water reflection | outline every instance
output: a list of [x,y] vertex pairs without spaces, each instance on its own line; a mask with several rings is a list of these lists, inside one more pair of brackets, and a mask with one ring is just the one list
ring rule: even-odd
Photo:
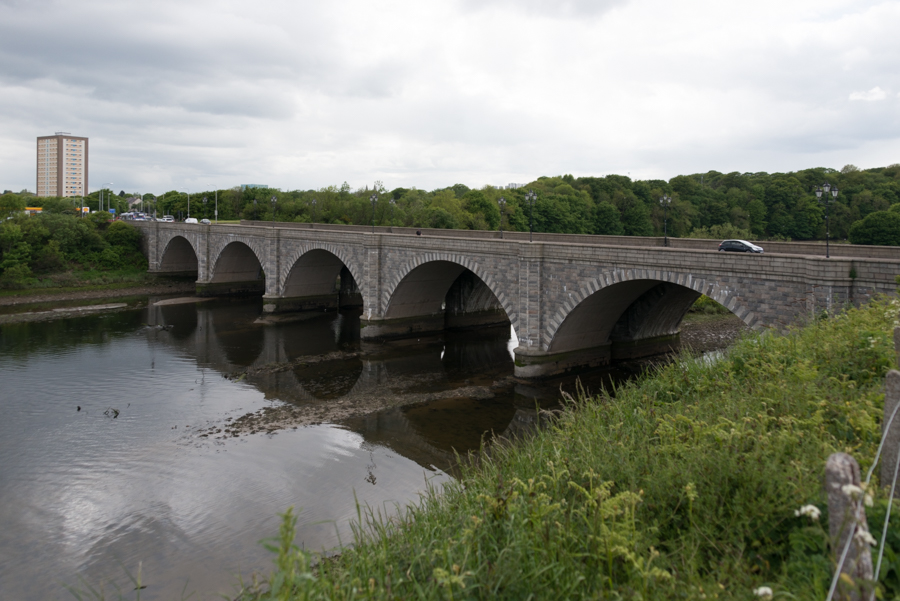
[[[534,423],[535,407],[556,403],[563,380],[542,387],[514,383],[509,329],[495,328],[387,344],[362,343],[359,339],[359,312],[328,313],[276,324],[262,322],[260,300],[219,300],[201,303],[155,305],[153,300],[143,309],[48,322],[0,326],[0,410],[0,525],[0,599],[68,599],[58,581],[74,583],[78,574],[94,584],[114,579],[124,584],[124,567],[133,570],[141,560],[147,587],[142,599],[177,598],[188,579],[188,591],[229,594],[238,574],[269,570],[270,558],[257,541],[277,531],[277,514],[291,505],[301,509],[298,542],[311,549],[329,549],[349,539],[348,521],[356,515],[355,501],[388,508],[416,499],[428,478],[443,483],[456,454],[476,449],[493,435],[510,436]],[[275,407],[288,408],[302,421],[264,428],[275,434],[225,435],[233,419]],[[116,419],[104,414],[109,407],[119,410]]]
[[[238,573],[269,569],[269,558],[257,541],[277,530],[277,514],[292,505],[301,508],[298,542],[312,549],[328,549],[349,538],[347,521],[355,516],[355,501],[389,508],[416,499],[428,478],[440,484],[456,450],[477,448],[485,432],[505,430],[514,412],[512,384],[494,385],[512,372],[505,331],[382,345],[359,343],[359,313],[330,314],[276,325],[259,323],[260,302],[248,300],[154,306],[143,309],[48,322],[0,326],[0,410],[0,524],[0,599],[69,599],[59,583],[125,581],[124,571],[142,563],[147,584],[142,599],[178,598],[186,581],[190,591],[228,594]],[[220,440],[199,434],[222,427],[228,418],[286,403],[302,413],[318,412],[320,425]],[[359,418],[328,419],[340,407],[378,409]],[[120,411],[115,419],[103,414],[108,407]],[[222,376],[246,373],[239,382]]]

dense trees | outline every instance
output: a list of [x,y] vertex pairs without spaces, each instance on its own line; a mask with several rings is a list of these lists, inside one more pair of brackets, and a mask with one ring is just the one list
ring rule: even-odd
[[892,211],[878,211],[869,214],[863,219],[853,224],[850,229],[849,236],[851,242],[855,244],[884,245],[900,246],[900,213]]
[[[819,167],[792,173],[708,173],[677,176],[668,181],[660,180],[635,181],[619,175],[580,178],[568,175],[540,178],[517,190],[501,190],[489,186],[475,191],[461,184],[428,192],[413,188],[351,190],[347,185],[311,191],[284,192],[268,189],[231,190],[220,193],[220,217],[224,196],[229,214],[250,219],[272,220],[271,195],[277,197],[275,218],[281,220],[368,224],[445,228],[498,229],[500,220],[499,197],[505,197],[504,229],[526,231],[533,222],[534,231],[643,236],[662,234],[664,214],[657,200],[665,193],[673,198],[668,214],[668,232],[672,237],[736,235],[756,239],[824,240],[826,207],[815,195],[815,189],[827,180],[841,190],[836,200],[830,199],[828,211],[832,239],[846,239],[853,224],[900,201],[900,165],[864,170],[849,165],[839,171]],[[525,203],[525,191],[534,190],[537,196],[533,205]],[[379,193],[373,209],[370,199],[373,191]],[[179,198],[178,193],[166,193],[166,197]]]
[[127,270],[144,271],[147,267],[147,260],[139,251],[140,233],[132,226],[124,222],[109,223],[103,218],[81,218],[69,215],[48,212],[33,216],[21,215],[3,220],[0,224],[0,287],[17,287],[28,284],[39,278],[68,271],[103,270]]
[[[354,191],[347,183],[314,190],[283,191],[269,188],[237,188],[215,191],[169,191],[159,195],[143,194],[145,208],[178,217],[215,218],[216,196],[220,220],[246,219],[328,223],[497,230],[502,217],[498,200],[504,196],[503,227],[508,230],[528,231],[531,224],[537,232],[647,236],[662,235],[664,215],[658,199],[666,193],[673,199],[668,211],[668,234],[673,237],[741,237],[755,239],[823,240],[826,232],[826,207],[815,195],[815,189],[826,181],[839,188],[839,196],[828,204],[829,229],[832,239],[847,239],[853,225],[876,213],[869,223],[879,220],[880,213],[900,204],[900,163],[886,167],[862,170],[850,164],[840,170],[817,168],[787,173],[723,173],[712,171],[660,180],[634,181],[625,176],[577,177],[570,174],[539,178],[521,189],[471,188],[461,184],[429,191],[412,188],[385,189],[380,182]],[[45,206],[45,212],[70,213],[82,200],[27,198],[29,205]],[[22,198],[14,194],[0,195],[0,215],[11,215],[22,208]],[[128,200],[106,189],[103,200],[122,213]],[[98,208],[98,192],[84,198],[86,207]],[[525,193],[532,189],[537,196],[533,205],[525,202]],[[862,235],[858,240],[875,240]],[[890,231],[892,220],[884,225]]]

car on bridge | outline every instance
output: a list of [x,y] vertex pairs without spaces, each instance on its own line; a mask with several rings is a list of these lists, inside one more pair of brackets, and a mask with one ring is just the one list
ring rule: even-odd
[[173,223],[176,221],[175,220],[174,216],[170,215],[164,215],[160,220],[160,221],[169,223]]
[[184,223],[187,224],[198,224],[198,220],[197,219],[192,217],[189,217],[185,219]]
[[764,249],[761,247],[744,240],[735,239],[733,240],[725,240],[720,243],[718,247],[718,251],[735,252],[764,253]]

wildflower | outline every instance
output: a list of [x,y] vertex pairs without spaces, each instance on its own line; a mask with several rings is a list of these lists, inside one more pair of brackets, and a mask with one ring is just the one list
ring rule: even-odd
[[759,597],[766,599],[771,599],[773,595],[773,592],[771,588],[766,586],[762,586],[753,590],[753,594]]
[[846,495],[854,499],[858,498],[862,495],[863,491],[860,487],[852,484],[846,484],[841,487],[842,492]]
[[803,506],[799,509],[794,512],[796,516],[805,516],[809,517],[812,521],[818,521],[820,516],[821,512],[818,507],[809,504]]
[[867,530],[861,528],[857,530],[854,536],[857,544],[861,546],[864,544],[869,544],[867,545],[873,546],[877,545],[877,542],[868,530]]

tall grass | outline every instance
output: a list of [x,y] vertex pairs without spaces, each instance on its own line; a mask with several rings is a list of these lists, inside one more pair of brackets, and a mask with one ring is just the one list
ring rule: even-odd
[[[754,587],[770,586],[780,598],[823,599],[832,568],[821,479],[826,459],[834,451],[849,452],[867,469],[878,443],[883,406],[882,379],[894,360],[891,331],[898,316],[899,301],[883,299],[783,335],[756,335],[743,339],[713,365],[687,356],[609,394],[574,400],[555,425],[525,441],[496,449],[464,470],[460,480],[423,495],[420,503],[390,516],[362,508],[351,545],[335,560],[320,560],[294,545],[294,513],[284,515],[280,537],[273,547],[278,561],[268,585],[243,591],[242,599],[617,599],[752,599]],[[882,580],[886,595],[897,594],[900,529],[892,525],[889,569]],[[803,504],[815,504],[823,510],[822,524],[793,513]],[[885,512],[882,498],[871,516],[874,530]]]

